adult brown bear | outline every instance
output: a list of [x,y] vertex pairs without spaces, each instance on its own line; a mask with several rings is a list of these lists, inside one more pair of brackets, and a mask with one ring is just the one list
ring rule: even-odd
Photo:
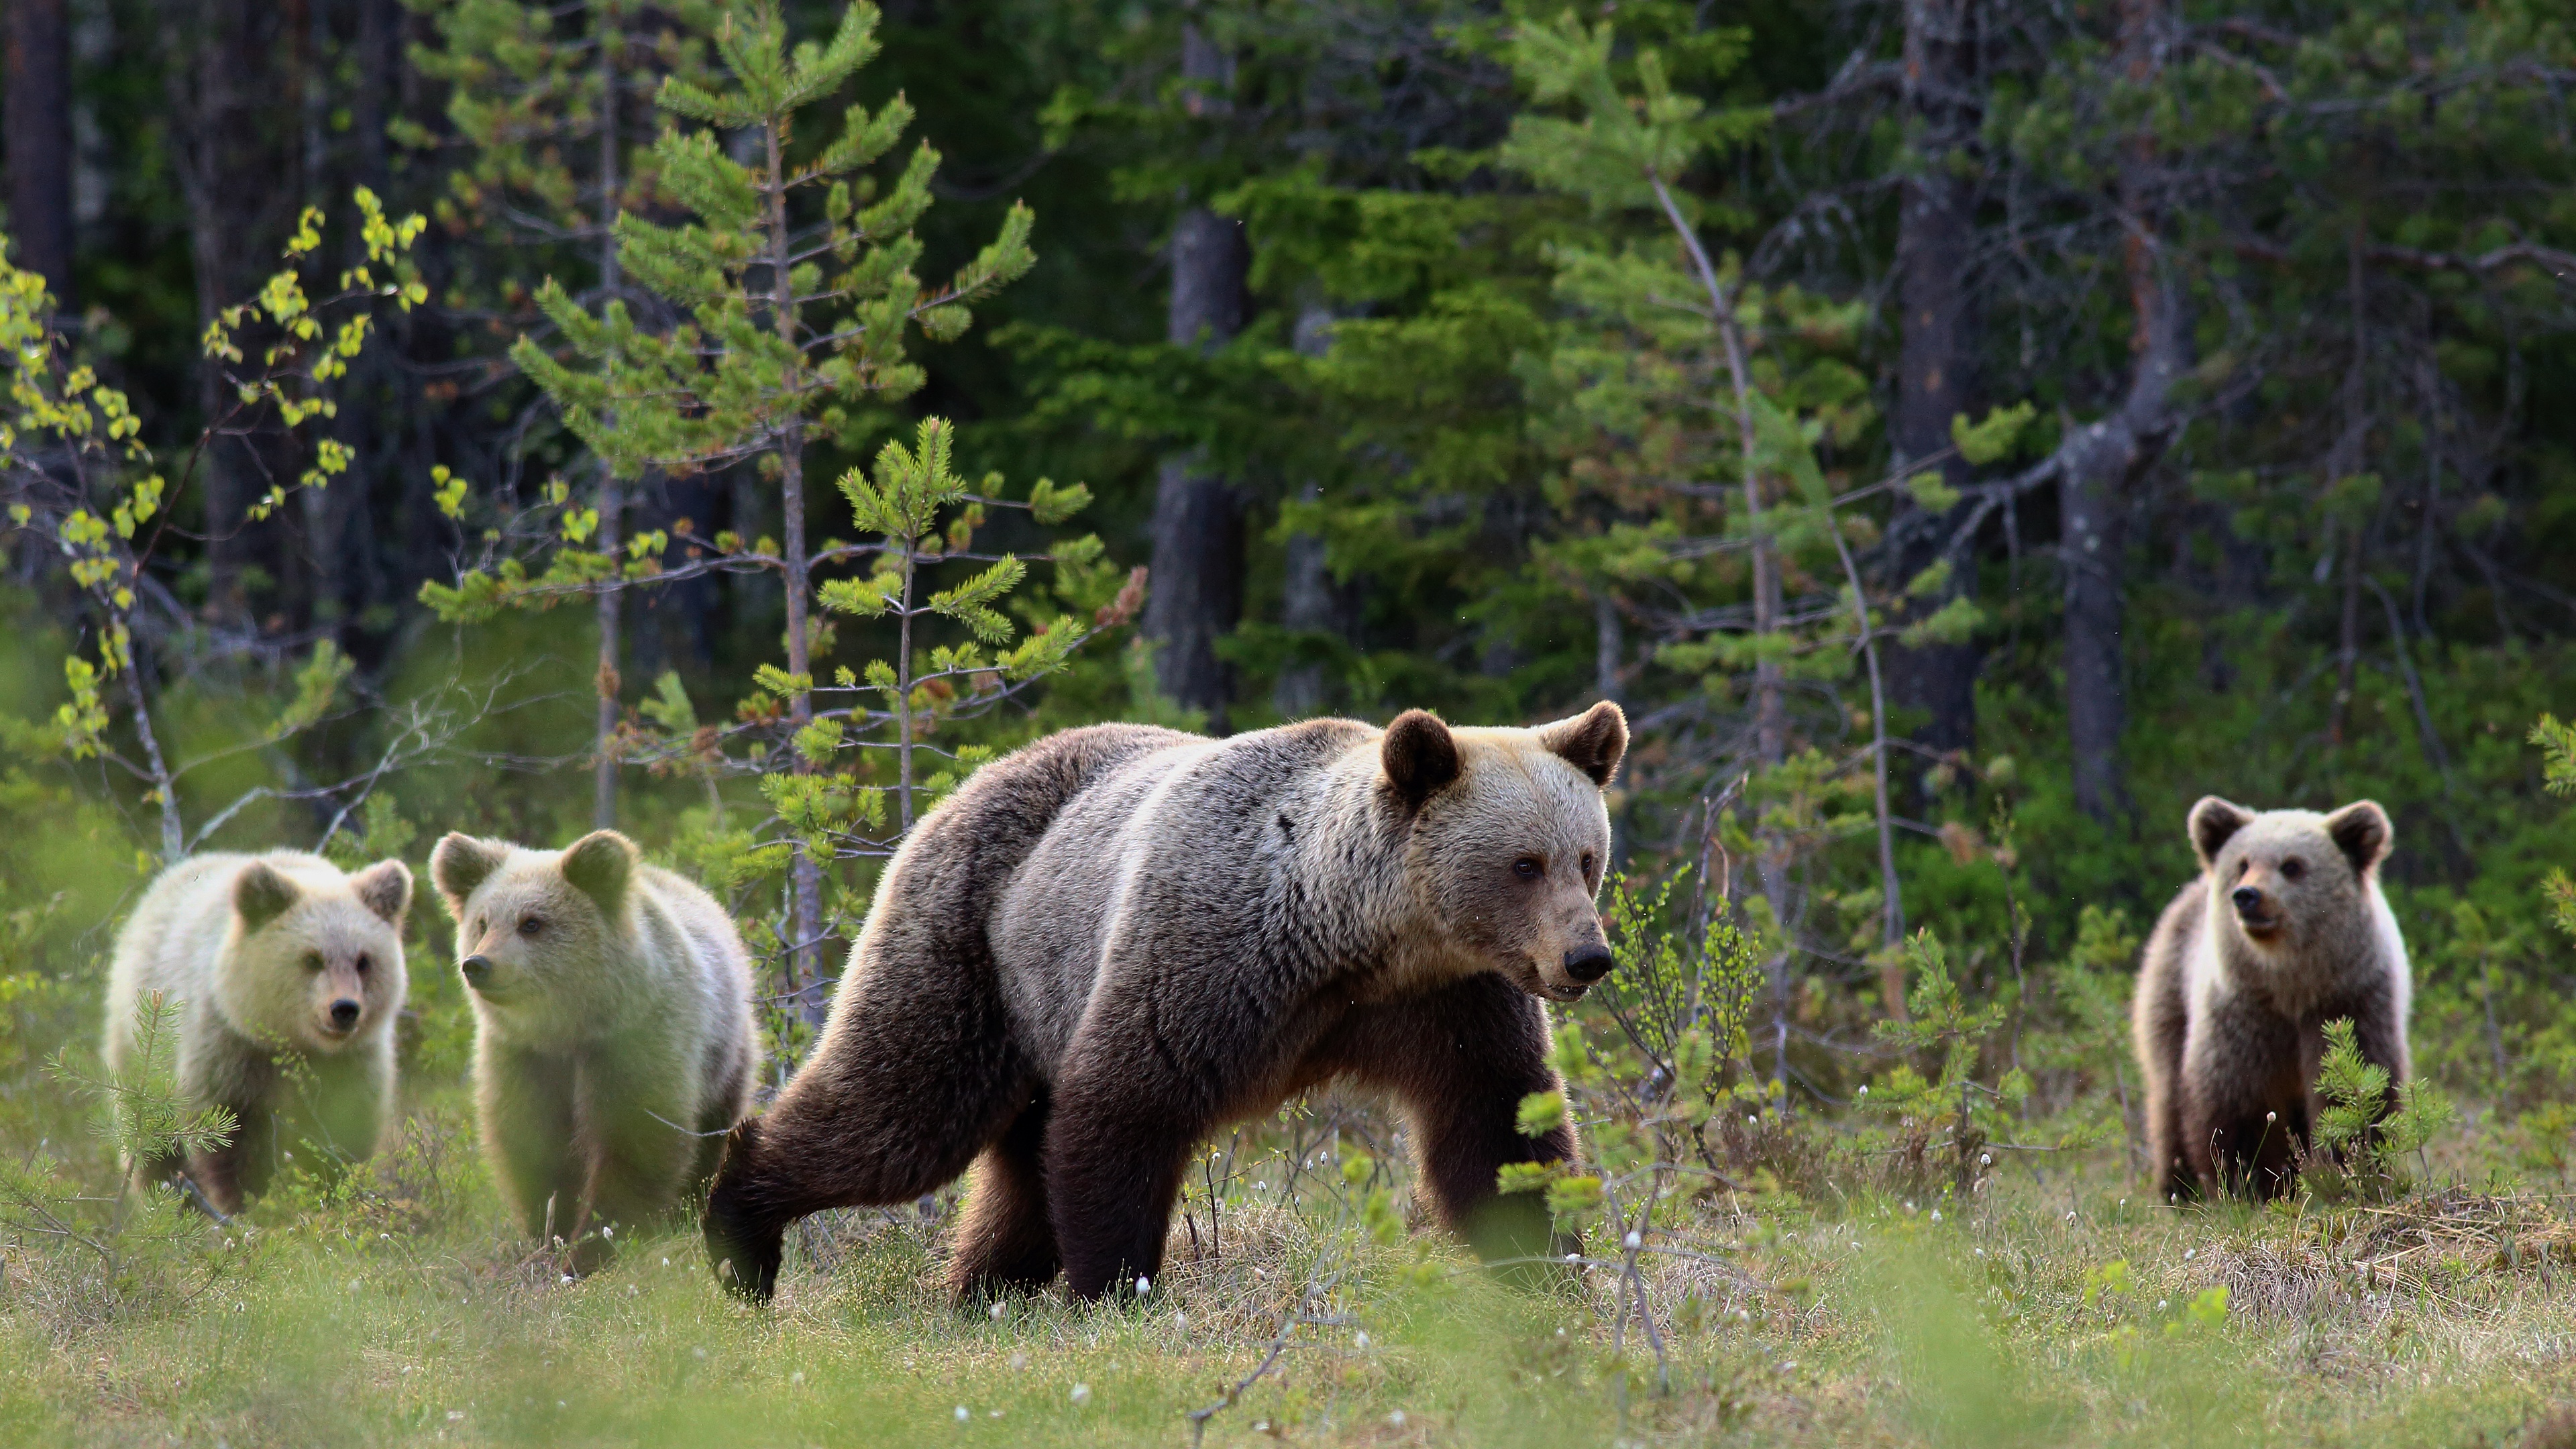
[[1556,1089],[1544,1001],[1574,1001],[1613,966],[1594,903],[1610,844],[1602,791],[1625,752],[1627,722],[1608,702],[1541,729],[1455,729],[1413,710],[1382,731],[1352,720],[1316,720],[1216,741],[1158,728],[1117,724],[1066,731],[985,767],[921,823],[888,867],[813,1056],[766,1115],[735,1129],[709,1199],[704,1230],[720,1275],[755,1298],[772,1292],[786,1224],[827,1207],[905,1202],[975,1169],[949,1272],[960,1295],[1047,1284],[1061,1268],[1084,1299],[1156,1273],[1184,1164],[1207,1133],[1339,1075],[1391,1090],[1409,1115],[1429,1204],[1490,1257],[1548,1250],[1544,1210],[1531,1198],[1497,1198],[1501,1165],[1572,1157],[1571,1124],[1523,1137],[1515,1113],[1527,1094]]

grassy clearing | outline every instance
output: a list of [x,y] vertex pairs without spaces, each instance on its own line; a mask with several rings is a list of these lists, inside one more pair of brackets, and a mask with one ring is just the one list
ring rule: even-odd
[[839,1215],[799,1233],[775,1308],[747,1310],[714,1291],[694,1236],[677,1230],[629,1244],[610,1270],[570,1283],[510,1240],[450,1108],[416,1117],[370,1187],[329,1205],[277,1201],[247,1234],[200,1227],[134,1257],[114,1283],[66,1251],[20,1240],[0,1303],[0,1437],[12,1443],[124,1445],[481,1444],[1189,1444],[1189,1410],[1221,1404],[1296,1317],[1271,1368],[1205,1422],[1206,1443],[1431,1444],[2559,1444],[2576,1350],[2576,1225],[2565,1197],[2442,1190],[2381,1207],[2163,1210],[2129,1193],[2116,1152],[1999,1166],[1968,1192],[1935,1203],[1833,1191],[1826,1202],[1720,1193],[1694,1203],[1640,1260],[1668,1369],[1616,1305],[1617,1250],[1578,1287],[1551,1294],[1500,1287],[1428,1230],[1385,1244],[1358,1232],[1325,1184],[1278,1170],[1292,1157],[1230,1155],[1214,1231],[1200,1197],[1147,1304],[1079,1308],[1051,1295],[960,1311],[936,1287],[943,1222],[919,1210]]

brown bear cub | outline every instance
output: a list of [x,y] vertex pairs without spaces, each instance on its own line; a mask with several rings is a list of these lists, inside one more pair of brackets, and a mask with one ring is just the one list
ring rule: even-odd
[[1329,718],[1214,740],[1147,726],[1107,725],[1061,732],[983,768],[920,823],[892,861],[855,946],[818,1049],[766,1114],[735,1129],[707,1207],[705,1233],[720,1276],[755,1298],[773,1291],[785,1225],[826,1207],[906,1202],[974,1168],[948,1274],[959,1295],[1045,1286],[1062,1269],[1075,1296],[1089,1299],[1157,1273],[1183,1168],[1207,1133],[1338,1076],[1390,1090],[1408,1114],[1429,1206],[1491,1257],[1550,1250],[1545,1210],[1534,1197],[1498,1198],[1497,1171],[1506,1163],[1568,1160],[1577,1146],[1568,1122],[1523,1137],[1515,1116],[1526,1095],[1556,1089],[1544,1001],[1575,1001],[1614,964],[1595,905],[1610,845],[1602,794],[1628,743],[1624,715],[1609,703],[1541,729],[1454,729],[1410,710],[1385,729]]
[[2327,1022],[2349,1017],[2363,1058],[2389,1072],[2391,1097],[2410,1074],[2407,1035],[2411,990],[2407,950],[2378,878],[2393,835],[2382,807],[2365,800],[2324,815],[2295,809],[2259,813],[2207,796],[2190,813],[2187,827],[2204,870],[2166,909],[2145,949],[2133,1007],[2134,1041],[2146,1082],[2147,1126],[2154,1179],[2170,1201],[2237,1190],[2264,1197],[2287,1191],[2322,1105],[2316,1088]]
[[748,957],[729,915],[711,896],[679,875],[641,863],[636,847],[617,831],[598,831],[558,853],[450,833],[432,852],[431,875],[458,927],[459,964],[477,1016],[476,1099],[485,1152],[525,1233],[574,1245],[575,1267],[601,1261],[616,1227],[641,1224],[668,1210],[712,1172],[725,1132],[748,1113],[756,1056]]
[[413,879],[400,860],[384,860],[351,876],[316,855],[282,850],[261,855],[205,854],[174,864],[154,881],[117,939],[106,1004],[105,1062],[119,1075],[140,1070],[137,1012],[154,992],[177,1016],[176,1085],[190,1107],[223,1106],[239,1120],[228,1142],[187,1158],[130,1164],[138,1179],[169,1180],[183,1171],[205,1207],[220,1215],[234,1214],[290,1157],[326,1174],[372,1155],[390,1113],[396,1073],[393,1033],[408,987],[401,940]]

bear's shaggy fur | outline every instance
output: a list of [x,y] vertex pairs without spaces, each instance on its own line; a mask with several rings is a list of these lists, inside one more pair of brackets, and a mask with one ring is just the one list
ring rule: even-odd
[[1157,1272],[1183,1167],[1204,1135],[1338,1075],[1391,1090],[1410,1116],[1429,1205],[1491,1255],[1548,1250],[1545,1214],[1534,1198],[1497,1199],[1497,1169],[1510,1162],[1568,1160],[1577,1146],[1569,1123],[1526,1138],[1514,1118],[1527,1094],[1557,1089],[1543,1000],[1573,1001],[1612,966],[1594,901],[1610,846],[1602,792],[1627,746],[1625,717],[1609,703],[1541,729],[1456,729],[1415,710],[1385,728],[1326,718],[1215,741],[1159,728],[1113,724],[1061,732],[984,768],[921,822],[890,864],[839,987],[821,1044],[766,1115],[735,1129],[707,1207],[706,1234],[721,1275],[758,1298],[773,1290],[785,1224],[826,1207],[910,1201],[974,1167],[948,1276],[960,1295],[1046,1285],[1060,1269],[1085,1299]]
[[275,852],[262,855],[207,854],[171,866],[153,882],[117,939],[105,1007],[104,1060],[120,1076],[140,1069],[137,1014],[154,991],[177,1012],[176,1087],[192,1108],[219,1104],[235,1113],[239,1126],[222,1148],[175,1159],[130,1164],[138,1177],[166,1179],[183,1170],[206,1206],[229,1216],[263,1188],[282,1159],[304,1146],[308,1165],[325,1172],[372,1155],[390,1110],[395,1074],[393,1030],[407,991],[401,932],[412,889],[412,876],[399,860],[384,860],[352,876],[309,853]]
[[642,863],[635,845],[616,831],[597,831],[555,853],[450,832],[432,852],[431,876],[458,928],[458,954],[477,1018],[476,1099],[485,1154],[527,1235],[573,1243],[583,1264],[601,1256],[602,1239],[584,1240],[593,1229],[638,1224],[666,1210],[713,1169],[726,1131],[746,1115],[757,1058],[748,956],[729,915],[709,894],[675,873]]
[[2143,1072],[2153,1180],[2171,1200],[2238,1189],[2266,1197],[2286,1189],[2322,1104],[2315,1092],[2326,1022],[2350,1017],[2363,1058],[2389,1072],[2393,1092],[2410,1075],[2407,1034],[2411,987],[2406,946],[2379,885],[2379,868],[2393,843],[2389,819],[2378,804],[2364,800],[2325,815],[2295,809],[2256,813],[2214,796],[2197,802],[2187,824],[2204,872],[2172,900],[2146,946],[2133,1005],[2134,1042]]

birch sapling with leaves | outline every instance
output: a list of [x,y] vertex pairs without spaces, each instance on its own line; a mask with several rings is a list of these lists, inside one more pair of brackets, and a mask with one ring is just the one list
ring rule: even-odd
[[[374,305],[388,300],[406,312],[428,295],[408,255],[426,220],[389,217],[373,192],[360,186],[353,197],[365,258],[322,291],[307,281],[322,245],[325,214],[306,207],[275,271],[252,300],[219,309],[200,339],[204,355],[224,369],[227,403],[199,432],[170,482],[125,394],[103,383],[55,322],[43,278],[0,261],[0,342],[9,372],[8,400],[0,405],[0,494],[9,530],[41,541],[40,557],[60,559],[83,608],[93,658],[71,651],[62,664],[70,694],[45,737],[18,741],[43,753],[103,760],[133,781],[156,816],[158,856],[172,864],[243,801],[219,811],[191,835],[180,786],[193,764],[172,759],[154,725],[147,673],[134,658],[139,624],[166,634],[189,629],[188,611],[152,571],[172,511],[220,440],[282,431],[305,448],[305,467],[248,504],[244,517],[207,520],[216,533],[268,517],[295,492],[325,488],[349,468],[354,454],[320,427],[338,414],[332,390],[370,341]],[[289,711],[270,732],[274,744],[313,725],[323,713]],[[347,669],[327,641],[307,667],[340,678]],[[109,686],[121,691],[126,737],[120,740]]]

